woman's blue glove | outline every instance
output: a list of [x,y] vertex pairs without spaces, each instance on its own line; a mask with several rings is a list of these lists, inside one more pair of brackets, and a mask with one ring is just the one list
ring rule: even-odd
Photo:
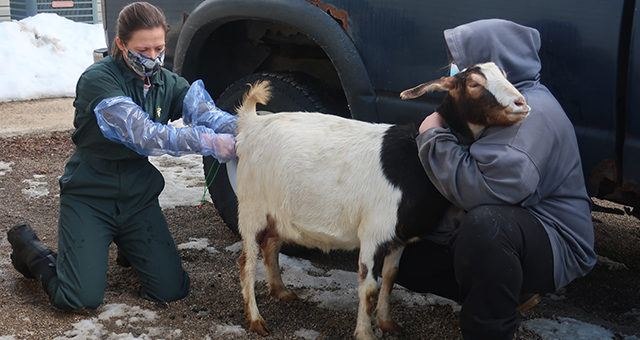
[[192,84],[183,101],[183,122],[187,125],[192,126],[204,126],[214,130],[217,133],[235,134],[237,125],[236,121],[237,117],[219,109],[215,104],[213,100],[205,88],[202,80],[196,80]]
[[111,141],[123,144],[142,155],[149,156],[156,156],[167,154],[174,156],[197,153],[203,155],[210,155],[216,158],[222,163],[227,162],[235,157],[235,140],[233,134],[216,133],[213,129],[201,126],[178,128],[174,126],[157,123],[151,121],[148,114],[128,97],[120,96],[103,99],[94,110],[99,126],[104,136]]

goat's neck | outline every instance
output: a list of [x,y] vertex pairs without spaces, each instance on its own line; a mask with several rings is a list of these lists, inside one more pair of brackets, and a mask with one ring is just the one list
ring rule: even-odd
[[474,142],[479,138],[486,129],[486,126],[478,125],[467,122],[470,133],[471,132],[472,136],[460,134],[460,133],[446,124],[449,128],[452,134],[454,134],[458,140],[459,144],[460,144],[466,149]]
[[468,123],[462,119],[462,115],[454,101],[451,97],[447,95],[442,103],[437,110],[444,120],[446,125],[458,139],[461,144],[471,144],[476,138],[476,133],[481,133],[481,131],[475,131],[472,126],[476,127],[479,125]]
[[486,128],[486,126],[482,125],[472,124],[474,123],[468,123],[469,128],[473,136],[473,141],[477,140],[484,131]]

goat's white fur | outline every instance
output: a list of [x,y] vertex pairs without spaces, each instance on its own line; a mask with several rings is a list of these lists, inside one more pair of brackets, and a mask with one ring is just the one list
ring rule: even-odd
[[515,99],[520,99],[524,100],[524,98],[516,88],[510,83],[506,81],[499,81],[505,78],[504,72],[492,63],[477,64],[487,80],[487,90],[492,93],[498,102],[511,110],[515,113],[527,113],[531,110],[527,105],[519,107],[515,105]]
[[[256,116],[254,103],[250,95],[238,111],[239,132],[236,141],[238,159],[237,181],[239,208],[239,229],[244,241],[244,270],[241,270],[243,294],[247,308],[247,316],[253,327],[265,323],[257,309],[254,291],[254,275],[259,246],[255,237],[267,227],[267,216],[271,216],[280,239],[323,250],[360,248],[360,264],[367,267],[366,276],[360,284],[359,294],[360,298],[356,336],[360,339],[375,339],[370,321],[371,298],[377,291],[377,285],[373,276],[374,256],[378,246],[394,238],[397,209],[402,193],[384,177],[380,162],[381,139],[389,125],[373,124],[316,113],[281,113],[274,115]],[[275,254],[265,254],[268,279],[273,294],[289,299],[293,293],[284,289],[277,264],[277,249]],[[382,286],[387,295],[378,300],[384,315],[379,315],[380,321],[396,324],[388,318],[388,294],[392,287]],[[396,254],[390,266],[397,267],[401,252]],[[266,89],[262,84],[251,90],[255,94]],[[383,274],[393,269],[384,267]],[[364,187],[368,195],[362,195]]]

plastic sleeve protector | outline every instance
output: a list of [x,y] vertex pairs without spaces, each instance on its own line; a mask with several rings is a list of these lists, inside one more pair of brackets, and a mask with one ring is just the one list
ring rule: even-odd
[[205,126],[213,130],[217,133],[223,133],[234,134],[237,126],[237,117],[218,108],[204,86],[202,80],[196,80],[190,87],[183,101],[183,121],[186,125],[193,126]]
[[142,155],[149,156],[159,156],[165,154],[176,156],[197,153],[203,155],[210,155],[216,158],[221,162],[227,162],[236,156],[232,149],[222,147],[235,142],[232,134],[216,134],[215,131],[204,126],[178,128],[174,126],[153,122],[149,118],[148,114],[129,97],[117,96],[102,100],[94,110],[98,124],[104,136],[111,141],[123,144]]

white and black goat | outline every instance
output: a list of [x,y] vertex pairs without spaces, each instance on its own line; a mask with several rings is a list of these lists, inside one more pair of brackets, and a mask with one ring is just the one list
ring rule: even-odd
[[[298,299],[295,293],[284,286],[280,275],[278,258],[280,246],[284,241],[324,250],[360,248],[359,265],[359,308],[355,336],[359,339],[376,339],[371,324],[371,315],[378,290],[375,277],[381,273],[382,284],[377,304],[377,316],[380,328],[386,332],[400,331],[401,327],[392,320],[389,311],[389,296],[397,274],[399,259],[406,244],[426,236],[436,227],[450,203],[433,186],[420,163],[415,138],[418,132],[414,126],[375,124],[317,113],[291,112],[260,116],[256,115],[256,103],[267,103],[270,97],[269,82],[258,82],[251,87],[238,111],[237,155],[239,159],[237,173],[237,194],[239,205],[239,229],[245,246],[239,259],[240,275],[246,315],[251,330],[265,336],[270,330],[257,309],[254,287],[254,278],[258,255],[261,248],[271,295],[285,301]],[[413,98],[430,91],[449,91],[442,106],[438,110],[452,127],[470,133],[490,124],[513,124],[524,120],[529,110],[522,95],[511,85],[493,62],[474,66],[457,75],[430,82],[403,92],[403,98]]]

